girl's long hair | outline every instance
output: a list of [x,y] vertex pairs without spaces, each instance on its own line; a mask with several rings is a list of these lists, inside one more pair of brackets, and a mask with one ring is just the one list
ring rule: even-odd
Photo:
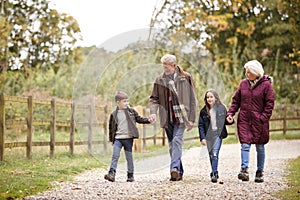
[[206,97],[208,92],[212,93],[213,95],[216,99],[215,104],[220,105],[226,106],[221,102],[221,101],[219,96],[217,92],[215,91],[217,90],[212,89],[208,89],[205,94],[204,97],[204,101],[206,106],[206,110],[209,116],[210,114],[209,109],[210,111],[210,106],[207,101],[207,98]]

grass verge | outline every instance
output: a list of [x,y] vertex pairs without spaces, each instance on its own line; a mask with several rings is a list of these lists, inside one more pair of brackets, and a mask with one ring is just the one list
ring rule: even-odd
[[288,183],[290,187],[290,188],[281,191],[273,195],[276,197],[280,199],[287,200],[299,200],[300,198],[300,167],[299,169],[300,163],[300,157],[297,158],[292,160],[291,160],[288,165],[287,169],[290,173],[287,176]]
[[50,159],[48,155],[40,155],[33,158],[29,160],[23,157],[18,157],[14,156],[12,157],[8,157],[3,161],[0,162],[1,173],[0,186],[0,199],[19,199],[26,196],[31,195],[37,194],[39,192],[52,189],[54,187],[51,183],[58,181],[69,181],[73,180],[73,177],[86,170],[89,170],[95,168],[103,167],[101,163],[94,157],[87,154],[83,155],[84,154],[71,155],[68,153],[58,153],[54,158]]
[[[32,159],[26,159],[23,152],[19,154],[15,152],[5,156],[5,160],[0,162],[0,171],[1,175],[0,182],[0,200],[5,199],[21,199],[24,197],[32,195],[48,190],[54,189],[54,182],[61,182],[72,181],[75,176],[87,170],[98,168],[108,169],[108,165],[110,164],[111,152],[104,156],[97,154],[91,155],[83,151],[72,155],[67,152],[56,152],[55,157],[50,159],[48,154],[44,153],[41,149],[40,154],[34,153]],[[168,153],[168,147],[160,145],[147,146],[147,151],[140,153],[134,153],[134,160],[136,161],[155,156]],[[126,160],[122,149],[122,152],[119,161],[120,164]],[[101,173],[99,176],[103,176]]]

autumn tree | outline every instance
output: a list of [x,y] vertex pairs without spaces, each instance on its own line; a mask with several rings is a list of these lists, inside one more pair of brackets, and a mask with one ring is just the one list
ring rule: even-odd
[[299,84],[299,36],[298,32],[300,29],[299,16],[300,4],[299,0],[253,0],[249,1],[243,0],[218,0],[214,1],[206,0],[197,0],[193,1],[187,0],[165,0],[162,7],[153,20],[154,27],[164,27],[166,30],[176,32],[185,32],[191,39],[196,41],[196,47],[200,49],[202,45],[208,51],[213,63],[217,67],[229,89],[233,91],[237,86],[244,75],[242,67],[247,60],[254,59],[260,60],[263,63],[266,73],[271,74],[275,79],[274,87],[276,92],[277,99],[294,103],[300,101],[298,95],[300,91]]
[[1,0],[0,8],[1,12],[0,23],[0,36],[1,34],[0,49],[1,58],[0,67],[0,71],[15,70],[22,70],[27,74],[27,69],[32,68],[43,69],[47,70],[51,68],[57,73],[60,67],[64,67],[69,61],[74,59],[73,49],[74,51],[76,41],[80,39],[80,29],[76,20],[71,16],[59,13],[55,10],[50,8],[48,0],[33,0],[29,1],[25,0],[20,0],[16,1],[10,0]]

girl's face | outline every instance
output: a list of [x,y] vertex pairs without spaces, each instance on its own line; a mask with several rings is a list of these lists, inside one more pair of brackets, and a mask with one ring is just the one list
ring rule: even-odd
[[123,99],[121,100],[116,102],[119,109],[122,110],[127,108],[129,104],[129,99]]
[[251,81],[255,80],[257,77],[255,74],[251,73],[251,72],[247,67],[246,70],[246,77]]
[[206,99],[207,103],[211,106],[209,107],[213,107],[214,104],[216,100],[215,96],[210,92],[207,92],[206,97]]

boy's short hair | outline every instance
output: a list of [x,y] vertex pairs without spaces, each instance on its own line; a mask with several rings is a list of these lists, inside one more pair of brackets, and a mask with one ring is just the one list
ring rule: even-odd
[[124,99],[128,99],[129,98],[127,94],[125,92],[119,91],[115,94],[115,99],[116,103],[118,101],[120,101]]

